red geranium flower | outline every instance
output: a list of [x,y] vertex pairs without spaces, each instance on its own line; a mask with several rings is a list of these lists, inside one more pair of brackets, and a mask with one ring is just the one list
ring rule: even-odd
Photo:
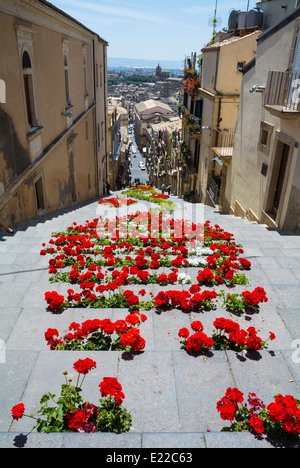
[[104,377],[102,382],[99,385],[101,396],[104,397],[110,396],[115,398],[116,403],[117,407],[121,405],[123,400],[125,397],[124,393],[122,391],[122,387],[116,378],[106,377]]
[[96,362],[90,359],[91,358],[87,358],[83,360],[80,359],[74,363],[73,368],[78,372],[84,375],[86,375],[92,368],[96,368]]
[[12,416],[14,420],[17,420],[23,416],[25,409],[25,407],[23,403],[20,403],[16,405],[11,409]]
[[257,434],[262,434],[264,431],[265,430],[263,421],[258,417],[256,416],[253,417],[249,419],[249,424],[254,430]]
[[74,432],[78,432],[79,430],[83,428],[88,419],[86,413],[83,411],[78,410],[73,413],[67,412],[66,415],[68,422],[69,429]]
[[185,328],[181,328],[178,333],[178,336],[182,338],[187,338],[189,335],[190,334],[188,329],[184,327]]

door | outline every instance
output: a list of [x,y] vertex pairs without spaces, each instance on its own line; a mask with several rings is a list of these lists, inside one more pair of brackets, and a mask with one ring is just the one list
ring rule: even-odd
[[272,211],[276,216],[277,214],[282,194],[282,191],[285,178],[288,159],[290,148],[290,146],[283,144],[282,152],[277,181],[276,185],[274,198],[273,202]]

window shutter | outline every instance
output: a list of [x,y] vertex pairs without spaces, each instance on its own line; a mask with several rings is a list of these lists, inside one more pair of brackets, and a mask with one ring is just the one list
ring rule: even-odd
[[203,106],[203,100],[201,99],[196,101],[196,105],[195,116],[200,118],[200,119],[202,118]]

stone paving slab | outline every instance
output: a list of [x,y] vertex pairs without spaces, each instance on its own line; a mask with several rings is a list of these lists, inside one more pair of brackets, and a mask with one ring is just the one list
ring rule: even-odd
[[248,433],[234,433],[216,432],[194,433],[128,433],[119,435],[102,433],[103,434],[58,434],[60,433],[47,434],[11,432],[0,433],[0,448],[96,448],[102,450],[97,455],[102,457],[113,456],[113,454],[140,454],[150,460],[152,452],[157,459],[161,449],[165,453],[175,449],[175,453],[192,454],[192,460],[199,456],[198,449],[216,449],[223,448],[230,449],[295,448],[300,448],[299,443],[285,440],[272,440],[266,437],[253,437],[253,435]]
[[[249,280],[249,286],[238,286],[231,291],[238,292],[258,286],[264,287],[269,298],[258,313],[231,317],[245,327],[254,326],[260,329],[262,339],[272,330],[278,338],[263,352],[245,355],[241,353],[214,351],[206,355],[192,356],[181,350],[177,333],[180,328],[189,327],[192,320],[201,320],[207,334],[212,333],[212,323],[215,318],[229,315],[218,302],[216,310],[187,314],[177,310],[163,311],[145,311],[148,320],[142,324],[141,333],[147,343],[144,353],[100,352],[93,353],[73,352],[52,352],[48,349],[43,335],[47,328],[57,328],[63,335],[72,321],[81,321],[94,317],[117,319],[125,317],[128,311],[123,309],[67,309],[61,314],[53,314],[46,309],[44,294],[46,290],[55,290],[63,294],[70,286],[66,284],[51,284],[48,280],[48,258],[39,255],[43,242],[48,242],[53,232],[62,231],[74,221],[80,224],[105,212],[95,201],[19,226],[14,236],[0,235],[0,340],[4,340],[5,348],[0,355],[0,447],[14,447],[16,437],[29,432],[33,422],[27,418],[13,423],[9,414],[12,406],[21,401],[33,411],[37,409],[40,396],[48,391],[59,392],[63,377],[60,373],[66,369],[71,373],[73,362],[81,357],[94,357],[98,368],[88,376],[90,382],[84,390],[87,399],[96,402],[99,398],[99,379],[104,376],[117,376],[122,384],[126,398],[123,405],[133,413],[133,428],[130,433],[117,436],[113,434],[59,434],[47,435],[32,433],[27,438],[26,447],[96,447],[119,448],[197,447],[201,448],[228,447],[274,447],[286,445],[263,438],[259,439],[248,433],[236,434],[220,432],[225,423],[220,418],[215,407],[217,400],[223,396],[228,386],[237,386],[245,392],[256,391],[259,397],[269,401],[278,391],[300,397],[300,353],[295,346],[300,345],[299,301],[300,297],[300,237],[229,215],[222,215],[212,208],[186,203],[176,197],[171,197],[174,202],[185,207],[184,216],[188,220],[198,207],[202,217],[234,234],[237,243],[242,243],[245,252],[243,256],[252,262],[252,269],[246,273]],[[127,288],[137,291],[143,288],[154,293],[161,289],[156,285],[134,285]],[[199,268],[186,268],[182,270],[195,281]],[[189,289],[189,285],[165,286],[163,289]],[[132,205],[132,212],[136,212],[136,205]]]

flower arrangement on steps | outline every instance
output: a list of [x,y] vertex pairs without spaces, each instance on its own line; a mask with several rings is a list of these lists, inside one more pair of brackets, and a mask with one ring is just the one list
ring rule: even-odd
[[109,350],[120,351],[143,351],[146,343],[145,339],[140,334],[139,326],[147,320],[147,316],[138,312],[127,315],[125,320],[119,320],[112,322],[109,318],[105,319],[89,319],[81,323],[71,322],[68,332],[63,337],[59,337],[59,333],[57,329],[53,329],[49,328],[45,333],[45,337],[47,344],[51,350],[86,351],[90,350],[97,351]]
[[217,350],[232,350],[237,352],[246,351],[258,351],[268,348],[268,340],[274,340],[276,337],[273,332],[269,332],[269,336],[264,342],[258,335],[258,331],[252,326],[245,330],[241,329],[240,325],[232,320],[221,317],[216,319],[213,323],[215,330],[210,338],[204,332],[203,324],[199,321],[193,321],[191,324],[191,328],[195,333],[191,334],[189,330],[184,327],[179,330],[178,335],[181,339],[181,348],[186,350],[187,352],[198,353],[203,351],[207,351],[212,349]]
[[64,371],[65,382],[61,387],[61,395],[56,399],[56,395],[50,392],[42,396],[40,400],[40,408],[35,416],[25,414],[25,407],[22,402],[14,406],[11,411],[13,419],[18,420],[25,416],[35,420],[35,425],[32,430],[43,433],[62,432],[84,432],[88,433],[99,432],[110,432],[117,433],[128,432],[132,425],[132,420],[131,415],[122,405],[125,396],[121,385],[115,377],[104,377],[99,386],[101,397],[98,405],[84,401],[81,395],[82,390],[82,386],[86,376],[91,370],[96,368],[96,362],[88,358],[82,360],[80,359],[74,363],[73,367],[77,372],[77,380],[74,385],[72,378],[67,378],[68,372]]
[[[131,312],[125,319],[112,322],[108,319],[87,320],[82,323],[72,323],[67,334],[60,338],[57,329],[47,329],[45,339],[52,350],[145,350],[145,340],[141,337],[139,327],[147,317],[140,310],[165,310],[176,309],[186,313],[208,311],[216,308],[217,301],[228,313],[238,315],[259,310],[259,305],[269,300],[262,286],[239,294],[225,291],[201,290],[200,286],[225,286],[244,285],[248,283],[246,272],[251,269],[251,261],[241,257],[244,252],[241,245],[236,244],[233,234],[225,231],[216,224],[212,226],[208,220],[201,225],[146,212],[109,219],[96,218],[81,225],[74,223],[64,233],[53,233],[48,246],[44,243],[41,255],[52,254],[49,264],[49,273],[53,282],[63,281],[79,286],[80,290],[69,289],[66,297],[54,291],[45,292],[45,299],[52,312],[69,307],[124,308]],[[222,419],[231,421],[233,425],[225,430],[250,430],[258,434],[264,431],[274,434],[280,432],[298,434],[299,414],[294,400],[280,396],[275,402],[276,408],[269,404],[266,411],[262,403],[252,395],[247,406],[239,395],[238,400],[234,399],[237,394],[228,389],[224,398],[216,404]],[[221,317],[213,321],[215,329],[211,337],[207,335],[201,322],[195,319],[191,324],[192,333],[186,328],[180,329],[178,335],[181,340],[182,349],[190,353],[207,352],[211,350],[257,351],[266,349],[270,340],[276,339],[272,331],[264,341],[253,326],[243,330],[234,320]],[[65,413],[63,430],[84,430],[90,422],[86,409],[80,399],[80,405],[71,413]],[[146,292],[143,288],[137,293],[125,288],[129,284],[156,284],[160,286],[171,284],[189,284],[188,289],[174,290],[164,289],[155,294],[149,293],[150,298],[145,301]],[[195,285],[186,276],[181,278],[178,268],[195,267],[200,265]],[[151,187],[131,187],[133,192],[147,198],[162,199]],[[129,430],[132,421],[125,410],[123,423],[119,425],[118,431]],[[18,419],[23,413],[22,406],[13,407],[13,418]],[[98,408],[93,416],[93,430],[98,430],[98,415],[102,411]],[[173,268],[171,273],[156,274],[155,270],[162,266]],[[279,411],[280,404],[285,408],[287,400],[293,409],[289,412]],[[39,423],[37,428],[47,431],[50,423]],[[114,269],[111,274],[101,269],[105,267]],[[68,266],[70,271],[62,272]]]
[[227,388],[225,396],[218,401],[216,407],[222,420],[231,422],[231,426],[223,428],[223,431],[238,432],[249,431],[257,435],[265,434],[276,439],[288,437],[300,439],[300,401],[289,395],[278,394],[274,397],[274,401],[267,405],[254,393],[249,392],[247,401],[245,402],[244,395],[238,388]]

